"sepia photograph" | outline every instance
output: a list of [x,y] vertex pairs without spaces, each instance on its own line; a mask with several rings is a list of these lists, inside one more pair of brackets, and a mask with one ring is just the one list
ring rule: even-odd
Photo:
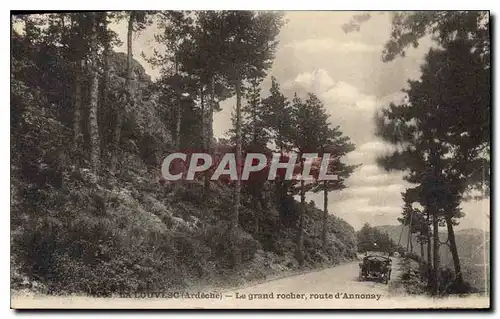
[[177,10],[93,11],[10,11],[10,297],[11,309],[374,309],[491,309],[490,199],[492,118],[491,47],[490,11],[346,11]]

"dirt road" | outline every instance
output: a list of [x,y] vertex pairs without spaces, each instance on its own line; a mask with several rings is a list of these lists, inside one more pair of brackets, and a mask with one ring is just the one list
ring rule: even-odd
[[[372,281],[359,281],[358,277],[359,273],[358,261],[349,263],[315,272],[285,278],[242,289],[237,289],[227,292],[227,296],[233,295],[234,299],[245,295],[246,299],[237,299],[238,301],[244,300],[245,306],[251,303],[255,303],[260,307],[274,307],[278,304],[286,308],[292,307],[303,308],[317,307],[342,308],[347,305],[358,306],[377,305],[382,299],[387,298],[394,294],[396,290],[390,289],[391,285]],[[395,259],[391,277],[396,279],[399,275],[399,262]]]
[[[64,298],[46,296],[42,297],[24,296],[13,296],[12,301],[12,307],[57,308],[150,308],[174,309],[184,308],[299,308],[339,309],[352,308],[403,308],[464,307],[486,307],[489,299],[479,296],[473,296],[465,298],[453,298],[436,300],[425,297],[405,296],[401,289],[396,289],[393,283],[386,284],[375,282],[358,280],[359,265],[357,261],[328,269],[271,281],[249,287],[224,291],[208,291],[191,295],[186,295],[181,292],[175,296],[160,292],[148,294],[137,294],[129,296],[131,298],[90,298],[77,296]],[[396,279],[399,275],[399,261],[394,259],[391,279]]]

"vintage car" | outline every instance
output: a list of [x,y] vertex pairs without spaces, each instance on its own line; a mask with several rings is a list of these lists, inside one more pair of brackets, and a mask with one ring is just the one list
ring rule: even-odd
[[392,268],[392,261],[389,257],[378,255],[366,255],[363,259],[359,264],[360,269],[359,274],[359,280],[362,281],[369,279],[378,280],[387,284],[390,279],[391,272]]

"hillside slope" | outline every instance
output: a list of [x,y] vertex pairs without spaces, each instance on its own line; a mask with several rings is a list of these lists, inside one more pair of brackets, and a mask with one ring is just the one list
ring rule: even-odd
[[[107,176],[106,147],[103,151],[100,176],[92,173],[83,148],[81,160],[70,157],[71,136],[67,126],[57,115],[26,99],[28,89],[22,81],[15,82],[13,111],[22,113],[25,120],[13,134],[13,149],[28,148],[27,152],[14,152],[11,169],[11,239],[12,289],[26,288],[46,293],[84,293],[92,295],[110,295],[114,293],[159,289],[163,290],[204,286],[232,286],[282,272],[298,269],[299,265],[294,256],[295,224],[290,218],[300,205],[290,197],[286,206],[276,207],[273,200],[274,189],[272,184],[267,185],[268,193],[266,208],[257,211],[252,203],[253,197],[243,192],[239,228],[236,234],[228,234],[228,222],[233,203],[233,186],[227,183],[212,182],[209,195],[202,197],[202,184],[197,182],[183,183],[176,187],[160,183],[160,163],[173,150],[170,129],[161,119],[168,117],[158,95],[151,94],[149,88],[153,84],[140,65],[135,60],[134,67],[137,88],[134,106],[126,109],[120,144],[120,173]],[[308,204],[304,226],[305,269],[331,265],[355,258],[356,242],[354,229],[343,220],[330,216],[328,220],[328,248],[323,252],[319,236],[321,228],[321,211]],[[113,85],[118,86],[124,82],[125,55],[113,54],[111,66]],[[235,266],[229,252],[230,236],[235,242],[241,262]],[[259,228],[252,221],[256,215],[260,218]],[[104,112],[102,118],[112,117]]]
[[[456,230],[455,235],[457,244],[457,248],[464,274],[464,278],[472,284],[476,289],[484,290],[487,282],[489,282],[489,263],[488,259],[490,246],[490,232],[484,233],[481,229],[468,228],[470,229]],[[383,225],[374,227],[387,233],[396,244],[401,236],[401,245],[405,247],[408,237],[408,227],[399,225]],[[442,245],[440,249],[441,264],[452,269],[453,269],[453,261],[451,253],[447,245]],[[420,244],[414,236],[412,239],[413,251],[420,255]],[[447,234],[444,228],[440,234],[440,238],[442,242],[446,242],[447,238]],[[424,244],[424,255],[428,250]]]

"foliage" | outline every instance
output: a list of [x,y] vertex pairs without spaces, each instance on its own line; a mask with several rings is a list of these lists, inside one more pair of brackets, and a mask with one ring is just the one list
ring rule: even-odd
[[357,233],[358,251],[362,253],[372,251],[377,251],[385,253],[392,253],[397,250],[397,246],[391,239],[388,234],[370,226],[368,223],[365,223],[361,229]]
[[[489,27],[490,21],[489,12],[485,11],[395,11],[390,13],[392,20],[392,29],[390,34],[390,38],[385,45],[382,57],[385,62],[391,61],[399,55],[404,57],[406,50],[409,46],[418,47],[420,39],[426,36],[432,36],[437,43],[444,45],[457,40],[471,40],[471,44],[475,52],[482,57],[483,61],[489,69],[490,49],[490,44]],[[359,31],[362,24],[371,19],[372,13],[362,13],[354,16],[349,22],[345,23],[342,27],[345,32]]]
[[[232,180],[213,182],[207,191],[197,181],[173,185],[159,178],[159,167],[165,155],[179,148],[192,150],[203,149],[204,129],[209,129],[213,124],[203,118],[209,104],[217,111],[219,102],[233,95],[235,90],[233,65],[243,74],[241,93],[246,93],[250,106],[246,109],[249,132],[260,132],[254,140],[268,153],[267,145],[274,133],[285,134],[272,113],[280,108],[272,99],[260,100],[258,81],[271,66],[278,32],[282,22],[279,14],[247,12],[128,12],[66,13],[14,17],[21,30],[13,29],[12,40],[11,109],[12,258],[15,269],[34,282],[40,282],[53,293],[79,293],[108,296],[118,293],[185,288],[222,278],[226,283],[239,277],[258,277],[270,273],[269,264],[279,264],[284,270],[295,268],[293,231],[300,207],[288,191],[276,202],[277,186],[254,174],[241,193],[241,218],[237,228],[230,228],[230,212],[233,207]],[[327,219],[328,247],[324,252],[319,252],[320,240],[315,232],[323,223],[319,210],[310,205],[307,209],[304,222],[305,264],[312,267],[354,258],[355,242],[354,230],[345,222],[332,216]],[[124,19],[132,21],[132,32],[142,31],[155,20],[160,26],[161,33],[157,39],[166,45],[168,51],[156,53],[150,62],[162,68],[161,78],[153,82],[139,63],[128,55],[110,50],[120,41],[107,25]],[[219,141],[214,147],[215,157],[234,150],[233,141]],[[117,173],[108,169],[109,158],[116,155],[122,169]],[[90,153],[97,148],[93,140],[98,142],[97,170],[92,169]],[[129,70],[132,74],[133,91],[126,88]],[[318,108],[321,102],[312,96],[307,103]],[[90,116],[90,102],[98,110],[96,119]],[[239,256],[240,264],[234,265],[230,250]],[[273,90],[274,97],[283,98],[276,83]],[[201,96],[210,96],[209,103],[201,103]],[[244,152],[255,150],[248,144]],[[230,27],[220,29],[220,22]]]
[[[400,105],[390,104],[376,119],[378,130],[377,135],[396,146],[396,151],[379,159],[379,164],[387,169],[405,170],[405,180],[417,185],[406,192],[403,223],[409,221],[408,214],[412,212],[411,204],[418,201],[432,219],[434,248],[432,288],[434,293],[440,292],[439,237],[439,226],[446,223],[450,250],[453,256],[455,274],[459,283],[463,283],[462,275],[453,228],[459,218],[463,216],[459,206],[472,190],[480,190],[480,197],[488,196],[483,189],[489,188],[490,134],[490,77],[488,15],[484,12],[448,12],[434,11],[430,12],[393,13],[393,32],[384,52],[384,61],[392,60],[397,54],[404,54],[404,49],[411,43],[417,47],[419,38],[432,33],[440,47],[429,51],[423,64],[421,79],[409,82],[408,101]],[[427,227],[421,218],[416,221],[418,225]],[[425,234],[430,241],[430,234],[426,229]]]

